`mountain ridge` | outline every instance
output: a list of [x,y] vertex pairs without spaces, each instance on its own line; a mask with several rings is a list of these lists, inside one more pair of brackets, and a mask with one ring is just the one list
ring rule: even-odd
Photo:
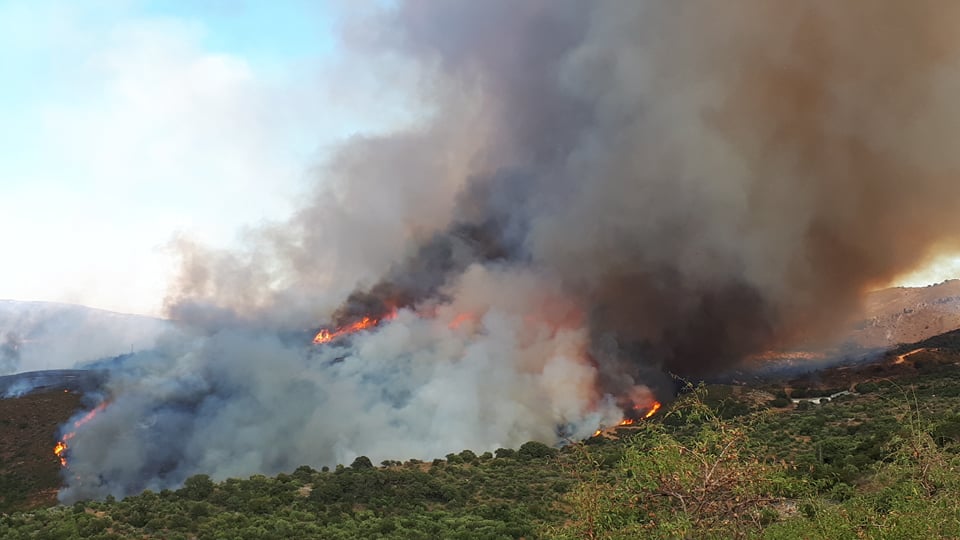
[[37,301],[6,300],[0,300],[0,375],[26,371],[73,368],[103,358],[152,347],[157,337],[173,326],[168,320],[141,315],[129,314],[72,304]]

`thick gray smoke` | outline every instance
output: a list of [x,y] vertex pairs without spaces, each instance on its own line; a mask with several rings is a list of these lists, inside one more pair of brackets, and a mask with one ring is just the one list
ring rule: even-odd
[[[181,240],[184,269],[169,310],[195,338],[171,340],[113,375],[110,405],[73,438],[67,499],[174,485],[200,471],[221,477],[345,462],[362,453],[373,458],[427,458],[468,447],[481,451],[534,439],[552,442],[619,420],[622,407],[649,405],[668,371],[693,376],[730,365],[751,352],[824,337],[856,308],[861,294],[959,244],[960,155],[949,147],[960,133],[960,109],[952,103],[960,88],[960,4],[944,1],[876,1],[591,2],[535,1],[413,2],[355,21],[345,36],[357,59],[390,57],[414,72],[425,109],[423,121],[398,133],[349,141],[321,171],[316,192],[288,222],[253,232],[244,253],[218,252]],[[336,326],[396,312],[396,317],[350,339],[310,348],[307,344],[318,325]]]

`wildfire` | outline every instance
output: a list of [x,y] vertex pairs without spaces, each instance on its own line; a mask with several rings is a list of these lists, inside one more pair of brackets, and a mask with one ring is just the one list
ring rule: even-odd
[[[334,329],[321,329],[313,338],[312,343],[317,345],[331,342],[339,338],[376,327],[382,322],[394,319],[397,315],[397,311],[395,310],[382,317],[366,316],[352,323],[340,326]],[[617,427],[633,425],[639,421],[651,418],[661,409],[662,405],[659,401],[653,400],[648,409],[641,415],[642,406],[636,404],[633,408],[636,413],[618,422]],[[477,321],[477,315],[470,313],[457,313],[447,325],[452,330],[458,329],[465,324]],[[59,456],[66,447],[65,441],[69,440],[75,433],[71,432],[67,434],[62,442],[58,444],[55,453]],[[94,416],[103,407],[99,407],[75,423],[75,427],[81,425]],[[436,311],[429,310],[425,313],[421,312],[420,316],[436,317]],[[526,322],[538,322],[541,320],[533,316],[526,316]],[[593,436],[601,435],[603,427],[594,432]]]
[[53,452],[60,460],[61,466],[65,467],[68,465],[65,453],[69,448],[67,441],[71,440],[76,434],[76,429],[84,425],[93,419],[96,415],[104,410],[110,402],[104,401],[88,412],[78,420],[73,423],[72,430],[64,435],[62,439],[56,443]]
[[[661,409],[662,405],[659,401],[653,401],[648,410],[643,415],[638,418],[626,418],[620,421],[617,425],[617,427],[630,426],[635,424],[640,420],[645,420],[650,418],[656,414]],[[594,432],[593,436],[597,436],[604,432],[602,428]],[[635,406],[634,410],[638,410],[640,408]]]
[[[652,417],[663,406],[659,401],[654,401],[650,408],[640,419],[648,419]],[[638,421],[634,418],[626,418],[617,425],[622,426],[627,426],[632,425]]]
[[[105,401],[98,405],[93,409],[86,414],[80,419],[75,422],[73,426],[75,429],[84,425],[90,421],[99,413],[106,409],[109,403]],[[75,433],[71,431],[66,438],[71,438]]]
[[62,467],[67,467],[67,461],[63,453],[68,449],[68,445],[63,441],[58,441],[54,448],[53,452],[59,459]]
[[333,331],[326,329],[321,329],[316,335],[313,340],[313,344],[322,344],[330,342],[343,336],[348,335],[374,327],[384,321],[390,320],[396,317],[396,312],[392,312],[380,318],[376,318],[367,316],[356,322],[337,328]]
[[655,415],[662,406],[661,402],[656,401],[655,400],[650,410],[644,415],[643,419],[648,419]]
[[460,313],[448,324],[448,328],[454,330],[469,322],[473,322],[475,320],[475,316],[471,313]]

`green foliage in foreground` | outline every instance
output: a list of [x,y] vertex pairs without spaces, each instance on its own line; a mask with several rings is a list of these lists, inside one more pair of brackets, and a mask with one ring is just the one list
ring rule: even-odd
[[[936,373],[897,383],[879,380],[864,393],[817,405],[773,407],[762,400],[739,399],[729,388],[701,388],[686,395],[657,420],[619,431],[619,440],[598,437],[557,450],[536,442],[479,456],[468,450],[431,463],[390,461],[377,468],[365,457],[329,473],[305,467],[271,478],[260,476],[216,483],[204,475],[192,476],[180,490],[143,494],[120,501],[92,502],[0,517],[0,538],[106,538],[233,539],[318,538],[500,539],[505,538],[823,538],[960,538],[960,460],[957,455],[960,414],[960,370],[939,369]],[[721,393],[724,407],[716,407],[710,393]]]
[[[793,427],[780,412],[759,411],[734,421],[724,420],[695,397],[682,402],[672,413],[682,417],[681,429],[669,429],[663,424],[647,423],[635,437],[624,445],[623,459],[606,479],[587,468],[584,479],[566,497],[565,522],[542,530],[545,537],[629,539],[636,538],[739,538],[802,539],[883,538],[897,539],[960,538],[960,456],[952,443],[940,444],[930,434],[933,424],[923,421],[918,402],[900,409],[883,428],[849,435],[843,449],[870,447],[877,440],[884,440],[884,451],[873,461],[867,460],[857,474],[841,477],[827,461],[841,458],[831,451],[826,456],[816,442],[798,451],[782,438]],[[769,459],[769,451],[776,447],[806,463],[812,454],[821,456],[817,462],[800,465],[795,461]],[[847,416],[845,422],[864,422],[864,417]],[[781,431],[769,431],[771,425],[780,425]],[[826,420],[822,427],[829,432]]]

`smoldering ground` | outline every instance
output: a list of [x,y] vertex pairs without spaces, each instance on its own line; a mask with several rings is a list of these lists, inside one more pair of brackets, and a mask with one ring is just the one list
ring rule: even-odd
[[[246,250],[226,253],[180,240],[184,271],[169,300],[170,314],[195,337],[164,343],[139,370],[114,374],[111,406],[77,434],[73,448],[65,500],[179,484],[188,474],[241,475],[348,461],[359,454],[382,458],[431,457],[467,447],[483,450],[533,439],[555,442],[560,424],[574,437],[619,417],[617,399],[660,389],[663,371],[697,376],[730,365],[746,354],[803,340],[825,339],[857,306],[861,294],[959,245],[960,155],[950,147],[960,131],[960,109],[953,104],[960,81],[960,40],[954,31],[960,5],[945,1],[847,3],[740,0],[733,2],[530,2],[411,2],[359,16],[346,27],[343,39],[358,61],[394,62],[412,75],[423,108],[421,120],[394,133],[349,140],[319,172],[316,189],[289,221],[251,232]],[[277,336],[357,317],[363,309],[399,309],[397,318],[342,345],[316,349]]]

